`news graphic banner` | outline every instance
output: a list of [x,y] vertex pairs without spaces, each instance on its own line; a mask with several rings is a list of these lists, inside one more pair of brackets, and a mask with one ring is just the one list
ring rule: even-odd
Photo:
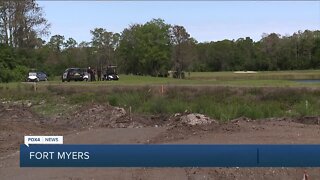
[[63,136],[25,136],[24,139],[24,144],[27,146],[29,146],[29,144],[63,144]]
[[202,145],[142,145],[135,144],[127,145],[81,145],[59,144],[30,144],[29,147],[25,144],[20,145],[20,166],[23,167],[320,167],[320,145],[208,145],[210,144]]

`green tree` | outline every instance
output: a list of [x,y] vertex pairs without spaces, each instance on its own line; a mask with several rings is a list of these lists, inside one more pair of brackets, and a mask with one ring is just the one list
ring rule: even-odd
[[71,38],[70,38],[67,40],[66,41],[64,44],[64,48],[68,49],[71,48],[76,48],[77,46],[77,41],[75,39]]
[[120,38],[120,44],[118,50],[117,50],[121,61],[120,62],[120,70],[127,74],[131,73],[136,74],[142,74],[142,66],[140,62],[139,61],[139,57],[141,53],[141,49],[138,48],[139,44],[138,43],[138,39],[137,32],[141,29],[142,25],[138,24],[133,24],[123,30],[123,31]]
[[190,35],[183,26],[175,25],[170,29],[171,31],[171,41],[173,49],[172,57],[173,61],[173,68],[177,73],[177,78],[182,78],[182,70],[183,72],[186,68],[190,69],[189,65],[191,64],[194,57],[193,51],[195,46],[196,42],[193,38],[190,37]]
[[115,58],[114,53],[115,55],[115,50],[119,43],[120,34],[106,31],[106,29],[102,28],[95,28],[94,30],[90,31],[92,35],[92,46],[94,49],[97,61],[96,65],[100,68],[105,67],[109,64],[114,64],[115,62]]
[[49,43],[48,41],[48,46],[55,52],[61,52],[63,47],[65,43],[64,44],[65,37],[61,35],[55,35],[51,37]]
[[169,29],[170,25],[166,24],[163,19],[154,19],[142,25],[138,24],[131,25],[131,26],[123,31],[121,36],[119,49],[122,60],[121,64],[127,66],[124,69],[126,73],[142,74],[146,74],[154,76],[165,73],[169,70],[170,66],[171,52],[170,33]]
[[255,70],[257,69],[255,60],[254,55],[255,57],[255,50],[253,40],[249,37],[245,37],[247,38],[240,38],[236,41],[235,42],[235,50],[234,59],[231,63],[230,65],[232,70]]
[[48,28],[49,30],[50,25],[47,21],[43,16],[42,8],[38,6],[35,0],[31,0],[17,1],[8,0],[6,1],[0,1],[0,30],[2,42],[12,47],[27,48],[33,48],[37,46],[39,42],[38,37],[49,34]]
[[316,69],[320,68],[320,31],[315,31],[314,34],[314,45],[311,53],[312,55],[311,67],[315,69]]

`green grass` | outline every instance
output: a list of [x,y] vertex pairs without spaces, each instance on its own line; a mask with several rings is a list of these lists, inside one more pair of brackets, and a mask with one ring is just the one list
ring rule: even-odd
[[41,105],[37,104],[33,105],[31,108],[40,115],[43,116],[48,117],[57,115],[62,116],[60,115],[65,115],[75,110],[77,106],[73,105],[73,106],[69,104],[61,104],[46,102],[46,103]]
[[320,79],[320,70],[303,70],[299,71],[276,71],[260,72],[253,74],[238,74],[231,72],[191,72],[190,75],[186,74],[186,79],[161,78],[157,77],[144,76],[124,75],[120,75],[120,81],[84,82],[68,82],[63,83],[59,81],[51,81],[47,83],[41,83],[41,85],[45,85],[49,84],[54,85],[61,85],[68,84],[68,86],[88,86],[89,83],[91,87],[92,86],[135,86],[158,85],[177,85],[200,86],[254,86],[261,87],[259,86],[284,87],[288,86],[303,87],[320,87],[320,83],[306,83],[296,82],[293,80],[306,79]]
[[254,80],[287,80],[308,79],[320,79],[320,70],[296,70],[294,71],[257,71],[257,73],[251,74],[239,74],[231,72],[191,72],[189,79],[202,79],[223,80],[237,80],[241,79],[244,80],[244,79],[249,80],[247,79]]
[[[163,95],[155,94],[149,94],[145,91],[114,93],[107,96],[109,101],[114,105],[125,107],[132,107],[133,112],[152,114],[170,114],[187,111],[205,114],[211,117],[222,121],[226,121],[243,116],[255,119],[274,117],[292,117],[310,115],[320,115],[320,102],[317,97],[320,95],[320,91],[307,91],[299,89],[291,89],[271,90],[265,89],[261,90],[257,89],[247,89],[235,90],[231,88],[202,88],[201,90],[192,88],[186,89],[180,87],[176,87],[171,89]],[[308,107],[304,106],[307,100],[309,104]]]
[[85,105],[87,103],[97,103],[101,104],[108,103],[114,106],[120,106],[127,109],[131,107],[133,112],[141,114],[170,114],[187,111],[205,114],[211,117],[222,121],[226,121],[243,116],[255,119],[286,116],[291,117],[320,115],[320,83],[309,84],[292,81],[292,79],[320,79],[320,71],[316,70],[308,71],[260,72],[256,74],[235,74],[232,72],[205,72],[193,73],[186,79],[161,78],[145,76],[120,75],[120,81],[84,82],[67,82],[53,81],[37,83],[37,90],[34,92],[34,84],[30,83],[14,83],[0,84],[0,97],[1,101],[31,101],[33,110],[43,116],[53,116],[59,114],[66,114],[75,110],[77,106]]

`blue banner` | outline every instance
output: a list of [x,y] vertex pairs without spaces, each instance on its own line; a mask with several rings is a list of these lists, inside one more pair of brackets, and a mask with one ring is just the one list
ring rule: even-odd
[[23,167],[320,167],[320,145],[136,145],[65,145],[33,145],[27,146],[23,144],[20,147],[20,166]]

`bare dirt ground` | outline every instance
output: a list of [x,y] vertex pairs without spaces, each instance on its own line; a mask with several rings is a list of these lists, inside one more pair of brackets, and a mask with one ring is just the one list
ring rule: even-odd
[[23,144],[23,135],[64,135],[64,141],[68,144],[118,144],[135,143],[140,144],[157,143],[164,144],[168,143],[187,144],[290,144],[320,144],[320,117],[288,118],[282,118],[255,120],[240,118],[227,123],[219,123],[210,119],[200,120],[200,115],[193,115],[197,118],[193,122],[186,119],[188,113],[169,116],[146,116],[130,115],[122,109],[105,105],[91,104],[90,106],[82,107],[77,111],[67,116],[46,118],[38,116],[29,107],[15,106],[0,106],[0,179],[84,179],[203,179],[238,179],[242,180],[253,179],[294,179],[301,180],[305,170],[308,174],[310,179],[320,179],[320,168],[19,168],[19,144]]

